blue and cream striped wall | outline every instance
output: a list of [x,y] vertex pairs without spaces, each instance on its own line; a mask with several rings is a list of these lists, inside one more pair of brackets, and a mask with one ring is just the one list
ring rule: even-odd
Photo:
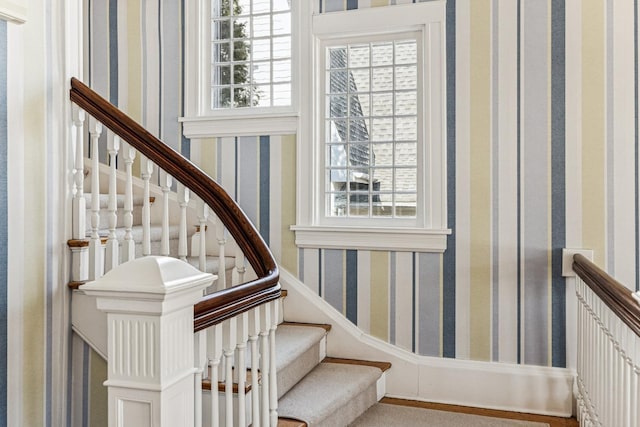
[[[176,148],[181,145],[240,202],[270,244],[282,265],[366,332],[419,354],[455,358],[562,367],[566,365],[566,283],[561,274],[561,247],[594,248],[596,261],[632,287],[638,286],[639,246],[638,229],[638,9],[637,0],[447,0],[448,222],[453,231],[444,254],[311,249],[296,249],[289,226],[295,222],[295,138],[291,136],[263,136],[182,141],[177,120],[182,107],[182,2],[141,0],[123,3],[112,0],[88,0],[90,83]],[[359,8],[414,3],[407,0],[318,0],[321,13],[350,10],[356,20]]]
[[7,425],[7,395],[8,323],[8,206],[7,179],[7,168],[8,126],[7,69],[8,65],[7,56],[8,45],[7,34],[7,22],[0,19],[0,425]]

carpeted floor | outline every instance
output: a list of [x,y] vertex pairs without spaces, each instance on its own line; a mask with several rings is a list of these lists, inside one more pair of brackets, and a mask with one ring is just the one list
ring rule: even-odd
[[549,427],[550,424],[526,421],[520,421],[449,412],[387,404],[377,403],[367,411],[350,426],[353,427],[447,427]]

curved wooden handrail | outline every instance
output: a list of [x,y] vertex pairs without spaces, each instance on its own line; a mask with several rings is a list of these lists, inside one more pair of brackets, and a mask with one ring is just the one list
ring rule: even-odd
[[257,275],[258,279],[205,296],[194,308],[195,319],[194,328],[198,331],[271,300],[279,298],[281,293],[278,267],[273,256],[265,242],[246,215],[233,199],[218,184],[191,162],[154,136],[140,125],[76,78],[71,78],[70,100],[116,134],[198,196],[214,211],[233,237]]
[[631,291],[597,266],[581,254],[574,255],[573,269],[577,274],[596,294],[636,335],[640,336],[640,306],[637,301],[633,298]]

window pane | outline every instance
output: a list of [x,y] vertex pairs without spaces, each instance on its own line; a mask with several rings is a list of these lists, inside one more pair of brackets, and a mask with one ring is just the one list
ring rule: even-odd
[[412,141],[417,139],[417,119],[414,115],[414,117],[404,117],[396,118],[395,125],[395,139],[398,141]]
[[374,172],[374,176],[375,180],[379,183],[378,190],[383,192],[387,192],[389,193],[393,191],[393,168],[376,168]]
[[402,42],[396,42],[395,57],[395,64],[413,64],[417,62],[417,45],[415,41],[404,41]]
[[372,58],[372,66],[378,66],[389,65],[393,64],[393,42],[385,42],[383,43],[378,43],[372,44],[371,54]]
[[278,105],[291,105],[291,25],[290,0],[212,0],[212,19],[211,24],[212,48],[211,86],[234,85],[225,98],[221,88],[212,90],[212,108],[261,107],[268,107]]
[[400,90],[407,89],[416,89],[417,85],[417,68],[414,64],[413,66],[406,66],[396,67],[396,76],[395,81],[396,89]]
[[270,4],[271,0],[253,0],[253,9],[252,13],[256,14],[257,13],[266,13],[270,12]]
[[[370,55],[370,50],[369,45],[355,45],[349,46],[349,68],[364,67],[369,67]],[[367,72],[368,75],[368,69]]]
[[277,59],[284,58],[289,58],[291,55],[291,39],[288,35],[287,37],[281,37],[273,38],[273,57]]
[[370,89],[370,71],[367,67],[367,69],[357,69],[349,71],[353,80],[353,87],[354,91],[361,92],[368,92]]
[[346,158],[347,160],[347,150],[345,144],[332,144],[327,146],[327,163],[330,167],[334,167],[341,166],[343,167],[347,165]]
[[395,209],[395,216],[400,217],[416,217],[416,211],[417,201],[416,194],[396,194]]
[[231,104],[231,91],[230,87],[224,87],[220,88],[213,88],[212,93],[212,108],[228,108]]
[[269,39],[263,39],[259,40],[255,40],[252,47],[253,53],[252,51],[253,56],[252,57],[254,61],[268,60],[271,59],[271,55],[270,48],[271,48]]
[[394,161],[393,152],[393,143],[380,143],[378,144],[373,144],[372,147],[375,158],[375,166],[393,166]]
[[374,68],[372,71],[372,91],[387,91],[393,89],[393,67],[385,67],[383,68]]
[[271,62],[258,62],[260,63],[253,62],[253,78],[254,82],[258,84],[262,84],[271,82]]
[[393,111],[393,94],[389,92],[390,93],[376,93],[372,94],[372,116],[388,116],[392,115]]
[[231,26],[230,20],[223,20],[219,21],[213,21],[212,33],[215,40],[225,40],[231,38],[230,26]]
[[279,14],[273,14],[273,35],[287,35],[291,34],[291,17],[290,13],[283,13]]
[[271,34],[270,15],[261,15],[259,16],[253,16],[253,30],[252,37],[256,38],[261,37],[269,37]]
[[349,95],[349,115],[354,117],[370,116],[370,99],[369,94],[360,94],[358,95]]
[[396,165],[401,166],[417,166],[417,144],[413,143],[395,143],[395,159]]
[[326,138],[328,142],[343,142],[347,141],[346,128],[347,130],[346,120],[332,120],[328,121],[327,120]]
[[350,129],[349,141],[354,142],[364,142],[369,141],[369,122],[367,119],[357,118],[353,119],[353,118],[349,120],[349,131]]
[[395,180],[395,185],[394,192],[415,192],[417,183],[417,169],[413,168],[409,168],[405,169],[396,169]]
[[291,60],[286,60],[284,61],[273,61],[273,82],[286,82],[291,81]]
[[347,89],[348,75],[346,71],[331,71],[329,74],[329,91],[332,93],[346,93]]
[[257,85],[253,87],[253,101],[252,106],[271,106],[271,85]]
[[393,118],[373,118],[372,121],[372,134],[371,141],[393,141]]
[[273,106],[285,106],[291,104],[291,84],[273,84]]
[[329,48],[327,54],[327,68],[329,69],[346,68],[346,62],[347,52],[345,47],[336,47],[334,48]]
[[328,116],[334,118],[341,118],[346,117],[347,113],[347,100],[346,95],[330,95],[328,101],[329,110],[328,112]]
[[395,115],[413,115],[417,114],[417,94],[414,90],[410,92],[396,92],[395,99]]
[[219,85],[227,85],[231,84],[231,67],[228,65],[224,66],[214,67],[214,74],[212,77],[214,84]]

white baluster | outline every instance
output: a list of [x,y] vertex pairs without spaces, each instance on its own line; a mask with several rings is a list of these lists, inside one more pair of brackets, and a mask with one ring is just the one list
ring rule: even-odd
[[263,311],[261,309],[261,329],[260,333],[261,341],[261,349],[260,353],[261,359],[261,374],[262,386],[260,390],[261,400],[261,424],[264,426],[270,426],[270,369],[270,344],[269,344],[272,319],[271,320],[272,311],[265,303]]
[[182,184],[178,184],[178,201],[180,208],[180,217],[179,240],[179,246],[178,253],[179,259],[186,261],[188,253],[187,244],[187,209],[189,201],[190,196],[189,189]]
[[125,165],[126,182],[125,183],[124,217],[125,236],[122,248],[122,258],[123,262],[130,261],[135,258],[135,243],[132,236],[133,216],[133,182],[132,165],[136,155],[136,150],[128,144],[123,144],[122,155]]
[[153,172],[154,166],[150,160],[144,156],[141,156],[141,164],[142,170],[141,175],[144,185],[142,222],[143,228],[142,255],[147,256],[151,254],[150,225],[151,220],[150,213],[150,180]]
[[245,390],[246,386],[246,362],[245,358],[246,354],[249,331],[249,316],[247,312],[237,315],[237,354],[238,354],[236,367],[238,390],[237,400],[238,404],[238,418],[237,425],[243,427],[247,425],[246,418],[246,394]]
[[219,375],[218,371],[223,350],[223,333],[221,323],[210,327],[206,330],[207,334],[207,352],[209,360],[209,366],[210,372],[209,376],[211,384],[210,401],[210,411],[211,427],[219,427],[220,423],[219,396],[218,389]]
[[219,255],[218,270],[218,280],[217,289],[220,290],[227,288],[226,281],[226,267],[225,256],[226,234],[224,225],[220,219],[216,217],[216,237],[218,244]]
[[89,268],[89,280],[95,280],[103,275],[104,261],[104,255],[100,237],[98,232],[99,228],[100,216],[99,211],[100,211],[99,164],[99,139],[102,132],[102,124],[92,117],[90,117],[89,122],[91,142],[91,156],[92,160],[91,181],[91,192],[92,196],[91,205],[91,238],[89,248],[90,263]]
[[162,227],[161,250],[161,255],[166,256],[170,256],[169,233],[169,194],[172,183],[172,177],[168,173],[161,171],[160,173],[161,187],[163,194],[163,206]]
[[116,236],[117,218],[117,170],[116,168],[118,152],[120,148],[120,137],[109,131],[107,135],[108,144],[107,148],[110,160],[109,187],[109,200],[108,204],[109,220],[109,235],[106,246],[105,263],[105,273],[119,264],[119,243]]
[[196,368],[196,373],[194,382],[195,398],[195,412],[194,423],[195,427],[202,427],[202,415],[203,411],[202,402],[202,383],[204,370],[207,365],[207,349],[206,330],[195,333],[194,340],[194,364]]
[[232,286],[244,283],[244,276],[246,272],[245,259],[244,253],[242,251],[239,247],[236,247],[235,262],[235,268],[232,280]]
[[252,309],[249,313],[249,341],[251,357],[251,382],[252,388],[251,392],[252,396],[252,427],[260,427],[261,418],[260,409],[260,395],[259,372],[259,354],[258,341],[261,330],[261,312],[264,308],[264,306],[259,306]]
[[269,388],[270,395],[269,397],[270,427],[276,427],[278,422],[277,408],[278,408],[277,378],[276,365],[276,346],[275,333],[279,316],[278,317],[279,301],[277,300],[273,300],[267,304],[268,308],[267,309],[272,311],[271,318],[269,347],[270,355],[269,360],[270,364],[269,377],[270,375]]
[[199,220],[199,269],[204,272],[206,272],[206,223],[208,219],[209,213],[209,208],[206,203],[202,202],[198,218]]
[[84,196],[84,157],[83,128],[85,117],[85,112],[73,103],[72,108],[72,119],[75,131],[71,134],[74,153],[73,184],[72,188],[73,200],[73,226],[72,235],[74,239],[84,239],[86,236],[86,202]]
[[237,344],[237,318],[233,317],[223,323],[223,345],[225,361],[225,411],[226,427],[234,427],[233,418],[233,373],[234,357]]

